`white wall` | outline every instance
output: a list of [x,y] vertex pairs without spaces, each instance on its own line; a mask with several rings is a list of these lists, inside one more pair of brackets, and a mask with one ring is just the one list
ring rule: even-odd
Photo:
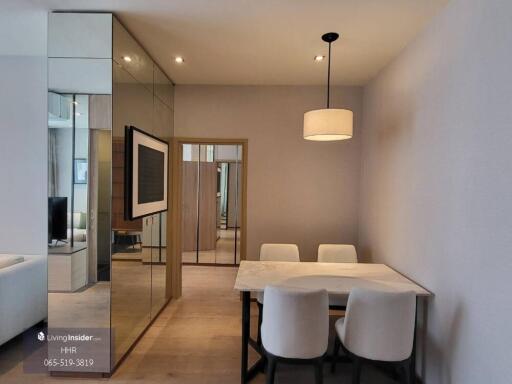
[[46,254],[47,224],[47,202],[46,198],[47,176],[47,137],[46,34],[46,12],[32,11],[19,11],[7,5],[0,18],[0,130],[1,134],[0,145],[0,253],[11,252],[21,254]]
[[318,243],[343,242],[354,243],[357,238],[357,216],[360,162],[360,125],[362,88],[354,87],[337,87],[332,90],[333,107],[342,106],[353,109],[355,117],[355,137],[351,140],[336,142],[313,142],[304,140],[302,136],[304,112],[312,109],[323,108],[325,104],[325,87],[291,86],[177,86],[175,92],[175,135],[183,137],[248,138],[248,259],[258,259],[261,242],[283,242],[298,243],[303,260],[315,260]]
[[428,336],[425,383],[510,383],[512,379],[511,349],[512,333],[509,323],[512,312],[512,85],[511,77],[512,65],[512,1],[452,0],[426,31],[366,87],[363,102],[363,165],[360,225],[360,244],[370,260],[387,263],[423,285],[435,294],[428,311]]

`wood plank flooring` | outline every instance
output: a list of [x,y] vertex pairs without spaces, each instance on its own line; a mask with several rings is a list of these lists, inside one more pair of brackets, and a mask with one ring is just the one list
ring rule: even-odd
[[[187,263],[210,264],[235,264],[235,229],[228,229],[226,230],[218,230],[220,237],[217,239],[215,249],[211,250],[195,252],[197,251],[182,251],[182,262]],[[240,242],[241,232],[238,228],[237,241],[236,240],[237,245],[236,264],[240,264]]]
[[[240,364],[241,306],[239,294],[232,290],[237,270],[232,267],[216,267],[184,266],[183,271],[183,297],[170,303],[156,320],[123,363],[110,379],[78,379],[51,377],[44,375],[24,374],[22,359],[22,338],[18,337],[0,347],[0,384],[43,383],[104,383],[109,382],[126,384],[130,383],[209,384],[238,384],[240,380]],[[305,366],[278,366],[275,384],[298,384],[314,382],[313,369]],[[338,364],[337,375],[332,375],[326,365],[325,369],[324,383],[350,383],[350,365]],[[372,367],[363,367],[362,384],[388,384],[394,382]],[[257,309],[254,305],[252,309],[253,334],[256,333]],[[257,384],[264,384],[264,375],[260,375],[251,382]]]

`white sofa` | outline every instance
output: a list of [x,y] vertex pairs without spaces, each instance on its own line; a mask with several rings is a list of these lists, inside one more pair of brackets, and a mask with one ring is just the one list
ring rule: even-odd
[[41,321],[47,318],[47,260],[46,256],[36,255],[21,255],[24,260],[20,262],[6,267],[0,268],[0,345],[14,337]]

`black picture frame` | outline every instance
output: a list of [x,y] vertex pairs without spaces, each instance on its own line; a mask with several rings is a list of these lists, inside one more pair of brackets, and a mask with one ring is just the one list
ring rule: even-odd
[[84,158],[76,158],[73,163],[74,171],[73,169],[74,175],[74,184],[87,184],[88,174],[88,160]]
[[[134,126],[125,126],[125,145],[124,190],[124,220],[135,220],[158,213],[164,212],[168,210],[168,173],[169,143]],[[141,203],[138,197],[138,187],[140,184],[139,164],[137,162],[138,155],[134,154],[134,149],[139,146],[146,147],[152,150],[163,153],[163,173],[162,171],[163,185],[162,200],[159,200]]]

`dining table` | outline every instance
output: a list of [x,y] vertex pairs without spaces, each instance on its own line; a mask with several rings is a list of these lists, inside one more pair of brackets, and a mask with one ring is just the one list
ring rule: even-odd
[[[417,302],[415,332],[412,356],[412,366],[416,367],[416,334],[418,319],[418,300],[430,298],[433,294],[426,289],[392,268],[384,264],[368,263],[337,263],[303,262],[255,261],[242,260],[239,267],[234,287],[235,290],[240,292],[242,297],[242,341],[241,364],[241,383],[246,384],[259,373],[263,371],[265,363],[265,357],[261,347],[254,339],[250,337],[251,295],[259,292],[263,292],[266,286],[275,285],[293,288],[324,289],[330,294],[348,298],[351,290],[357,287],[377,290],[394,291],[412,291],[416,294]],[[261,357],[251,366],[249,366],[249,347],[253,348]],[[411,369],[411,378],[415,378],[415,369]]]

